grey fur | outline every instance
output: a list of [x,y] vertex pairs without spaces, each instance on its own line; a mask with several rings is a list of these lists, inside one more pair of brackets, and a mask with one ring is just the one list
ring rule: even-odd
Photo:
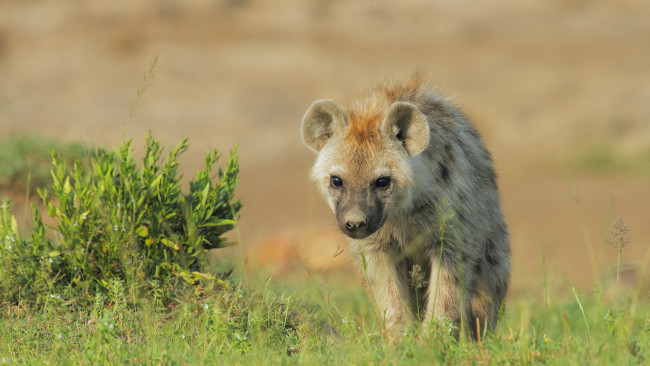
[[[331,101],[327,101],[327,108],[317,109],[331,115],[313,114],[313,105],[302,120],[303,140],[319,153],[311,174],[336,215],[342,231],[350,237],[349,248],[359,267],[361,275],[383,320],[388,335],[401,334],[405,326],[418,322],[426,329],[440,318],[449,319],[460,330],[462,322],[474,338],[486,323],[489,330],[493,330],[508,287],[510,272],[510,253],[508,233],[502,217],[495,174],[490,156],[473,126],[459,109],[429,88],[420,76],[414,76],[403,84],[382,85],[374,89],[364,98],[345,108],[339,108]],[[428,284],[424,294],[420,293],[420,304],[415,303],[415,286],[408,278],[416,265],[425,273]],[[429,131],[408,130],[408,123],[399,122],[405,117],[415,120],[425,118]],[[352,232],[345,225],[352,212],[356,223],[367,221],[363,230]],[[339,130],[328,133],[310,131],[323,131],[323,121],[338,121]],[[390,187],[379,189],[378,180],[382,177],[390,177]],[[341,177],[342,186],[333,186],[332,177]],[[428,134],[428,140],[417,139]],[[398,128],[386,128],[387,124]]]

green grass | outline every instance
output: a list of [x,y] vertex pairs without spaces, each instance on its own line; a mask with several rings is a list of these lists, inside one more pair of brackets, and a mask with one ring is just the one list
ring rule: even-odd
[[[160,149],[150,137],[141,171],[132,160],[128,143],[117,153],[102,152],[91,158],[93,174],[86,174],[80,165],[71,171],[56,163],[50,186],[59,199],[46,205],[57,219],[55,236],[45,236],[43,223],[36,219],[31,239],[18,233],[7,203],[3,204],[0,226],[0,283],[4,284],[0,299],[0,364],[291,364],[454,364],[548,364],[555,365],[590,364],[644,364],[650,362],[650,299],[647,293],[622,291],[617,280],[613,299],[603,299],[602,291],[586,292],[567,286],[562,293],[549,294],[546,274],[538,293],[512,294],[496,331],[477,342],[453,338],[446,323],[435,326],[426,334],[416,329],[406,329],[403,338],[392,343],[384,341],[375,312],[359,281],[327,274],[328,280],[303,268],[294,271],[291,282],[271,279],[262,272],[248,273],[244,282],[235,276],[221,276],[211,280],[201,277],[184,286],[170,286],[165,291],[167,301],[161,301],[160,272],[147,274],[154,280],[135,280],[118,270],[125,261],[96,262],[103,277],[93,281],[82,276],[62,276],[66,267],[51,271],[60,256],[67,254],[72,269],[79,270],[87,261],[74,263],[79,241],[98,259],[113,245],[122,256],[138,244],[155,235],[155,241],[177,231],[176,239],[184,245],[197,238],[199,242],[218,243],[223,220],[207,225],[199,220],[214,219],[215,209],[200,211],[204,205],[219,207],[230,201],[236,180],[223,178],[237,166],[233,154],[226,170],[211,173],[209,168],[219,159],[215,150],[206,157],[206,168],[196,176],[187,195],[180,192],[180,177],[175,178],[176,154],[186,148],[185,141],[171,151],[169,159],[158,164]],[[196,205],[171,207],[192,207],[183,216],[198,228],[219,228],[209,240],[182,235],[184,229],[168,224],[158,231],[153,224],[168,216],[159,208],[146,217],[144,208],[131,214],[147,218],[143,223],[126,225],[122,236],[105,236],[94,249],[91,241],[74,239],[85,233],[111,233],[116,224],[112,222],[130,202],[142,201],[145,208],[165,196],[173,203],[183,197]],[[613,227],[612,244],[619,256],[629,241],[627,226],[620,218]],[[165,251],[157,257],[163,263],[174,260],[175,252]],[[229,272],[233,265],[223,264],[215,274]],[[133,200],[122,191],[135,195],[154,192]],[[121,193],[104,197],[98,193],[106,191]],[[133,243],[121,248],[115,243]],[[228,192],[217,189],[226,184]]]
[[394,344],[387,344],[382,339],[368,300],[359,287],[338,292],[336,283],[317,282],[289,285],[274,281],[251,281],[250,288],[238,287],[234,279],[231,289],[219,291],[199,299],[181,299],[171,308],[162,309],[146,304],[133,309],[118,291],[106,297],[98,296],[93,307],[83,310],[72,308],[67,300],[51,293],[51,301],[38,310],[4,304],[0,318],[0,362],[24,363],[115,364],[129,363],[148,364],[338,364],[546,364],[644,364],[650,355],[650,321],[647,303],[633,314],[623,308],[614,308],[588,293],[580,293],[581,304],[577,303],[570,290],[561,295],[567,300],[549,304],[546,319],[543,304],[528,300],[528,296],[511,299],[504,320],[495,333],[479,343],[453,339],[442,326],[429,334],[419,334],[413,331]]

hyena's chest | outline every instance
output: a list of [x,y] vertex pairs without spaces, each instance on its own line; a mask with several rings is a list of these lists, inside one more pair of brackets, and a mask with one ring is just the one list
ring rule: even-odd
[[371,240],[364,241],[364,244],[369,246],[374,249],[386,251],[391,253],[393,258],[401,260],[405,260],[413,264],[422,264],[428,261],[429,256],[436,253],[440,249],[441,237],[445,238],[444,227],[442,232],[436,215],[430,213],[426,215],[419,216],[404,214],[395,219],[385,222],[383,226]]
[[422,200],[409,209],[394,215],[384,224],[387,234],[407,253],[417,253],[435,246],[442,232],[445,231],[447,224],[444,219],[439,215],[441,211],[441,205],[431,198],[426,200]]

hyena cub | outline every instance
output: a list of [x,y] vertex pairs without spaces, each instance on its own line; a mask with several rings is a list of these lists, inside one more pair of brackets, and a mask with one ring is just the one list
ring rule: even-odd
[[363,98],[343,108],[329,100],[319,100],[309,107],[302,122],[302,138],[308,146],[319,153],[311,174],[334,212],[340,230],[349,237],[349,249],[357,260],[362,278],[389,335],[396,335],[417,320],[426,329],[434,320],[447,319],[454,323],[456,337],[463,323],[475,339],[484,328],[494,329],[508,287],[510,266],[508,232],[503,221],[491,158],[475,129],[460,110],[430,88],[422,76],[415,75],[402,84],[384,84],[373,89]]

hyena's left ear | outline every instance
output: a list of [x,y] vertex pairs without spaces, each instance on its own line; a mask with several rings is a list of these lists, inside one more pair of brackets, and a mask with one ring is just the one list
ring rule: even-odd
[[400,141],[406,150],[408,154],[412,156],[420,153],[428,146],[429,138],[429,125],[425,117],[418,107],[408,102],[395,102],[390,107],[382,124],[382,129],[388,138],[394,138]]
[[340,109],[333,100],[328,99],[326,100],[319,100],[315,102],[310,106],[302,120],[302,136],[303,140],[308,146],[316,151],[320,151],[325,145],[332,135],[340,132],[345,129],[346,121]]

